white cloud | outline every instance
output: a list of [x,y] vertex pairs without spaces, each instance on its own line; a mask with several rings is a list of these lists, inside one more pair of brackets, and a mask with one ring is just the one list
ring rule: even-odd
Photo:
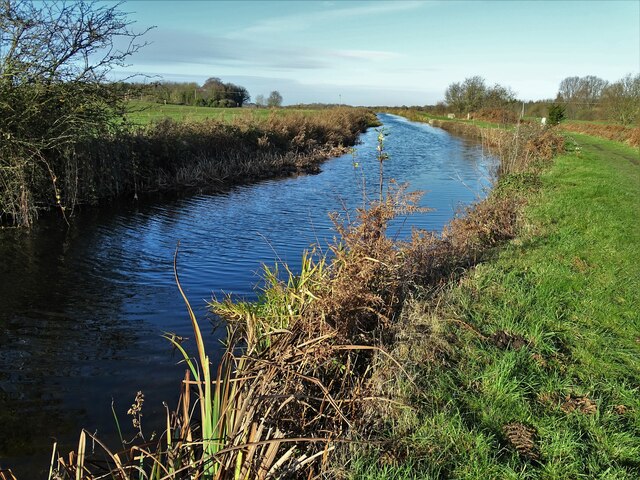
[[339,50],[335,52],[336,56],[349,59],[355,59],[371,61],[383,61],[401,58],[405,55],[396,52],[372,50]]
[[360,18],[364,16],[380,15],[416,9],[426,4],[423,0],[407,1],[384,2],[378,1],[352,7],[331,9],[311,12],[286,15],[265,19],[230,35],[234,38],[242,38],[248,35],[261,35],[278,33],[284,31],[302,31],[322,22],[340,19]]

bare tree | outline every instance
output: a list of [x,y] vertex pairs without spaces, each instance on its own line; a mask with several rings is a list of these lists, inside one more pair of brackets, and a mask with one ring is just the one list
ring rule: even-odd
[[113,68],[126,66],[126,59],[146,44],[139,39],[143,33],[135,33],[130,30],[132,23],[124,12],[119,10],[120,4],[108,6],[96,1],[53,1],[37,3],[26,0],[1,0],[0,72],[4,81],[11,80],[15,83],[40,81],[45,82],[63,81],[74,82],[102,82]]
[[267,105],[270,107],[280,107],[282,104],[283,98],[281,94],[277,91],[272,91],[269,96],[267,100]]
[[602,102],[604,107],[608,113],[610,118],[620,122],[625,125],[631,124],[640,118],[640,74],[633,75],[629,74],[620,80],[610,85],[604,89],[602,96]]
[[496,84],[494,86],[487,89],[483,101],[483,108],[505,108],[517,101],[515,94],[509,87],[506,87]]
[[[35,213],[35,205],[57,204],[64,213],[64,202],[73,203],[74,193],[60,184],[63,171],[75,168],[69,164],[69,148],[88,137],[107,134],[119,125],[128,88],[124,83],[107,83],[108,74],[116,67],[124,67],[128,58],[146,44],[139,39],[143,33],[134,33],[126,14],[120,10],[120,4],[109,6],[97,1],[59,1],[39,2],[24,0],[0,0],[0,138],[4,139],[0,145],[0,218],[10,219],[19,224],[29,224]],[[44,188],[46,180],[51,183],[50,188]]]
[[511,89],[497,84],[488,88],[485,84],[485,80],[479,76],[467,77],[462,83],[451,83],[445,92],[445,101],[447,105],[457,113],[472,112],[477,111],[482,108],[503,108],[508,106],[515,101],[515,95]]
[[580,78],[580,88],[578,94],[578,100],[587,106],[592,107],[596,105],[600,99],[602,94],[608,83],[607,81],[596,76],[591,75]]
[[602,94],[608,83],[607,81],[592,75],[581,77],[574,76],[565,78],[560,84],[556,100],[566,105],[568,115],[572,118],[583,116],[592,115],[594,109],[598,104],[601,98]]
[[568,77],[562,80],[559,87],[557,98],[560,101],[564,101],[565,103],[569,103],[575,100],[580,89],[580,77],[576,76]]
[[445,92],[445,103],[457,113],[462,113],[465,108],[465,103],[464,99],[463,90],[461,85],[459,82],[450,84]]
[[486,87],[484,79],[479,76],[466,78],[462,85],[462,87],[464,94],[465,107],[467,112],[472,112],[482,108],[484,99],[486,95]]

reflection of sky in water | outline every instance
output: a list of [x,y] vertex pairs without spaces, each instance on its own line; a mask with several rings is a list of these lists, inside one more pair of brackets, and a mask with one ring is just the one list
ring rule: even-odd
[[[181,370],[161,334],[164,330],[190,336],[190,324],[173,278],[172,263],[175,247],[180,240],[179,270],[183,286],[198,315],[205,320],[207,299],[227,293],[253,297],[262,263],[288,262],[294,270],[299,268],[301,252],[315,242],[323,246],[335,235],[327,213],[361,205],[363,171],[371,198],[377,195],[378,165],[375,159],[377,132],[369,130],[355,150],[359,169],[354,170],[351,154],[323,163],[321,174],[266,181],[254,186],[239,186],[223,194],[194,196],[133,209],[104,210],[79,217],[68,233],[44,223],[30,232],[0,232],[0,252],[5,260],[0,268],[0,293],[4,307],[0,309],[0,327],[3,338],[0,353],[0,392],[9,392],[3,397],[21,400],[8,406],[33,412],[33,427],[27,423],[22,430],[30,437],[37,430],[43,453],[49,449],[49,436],[67,432],[74,441],[81,425],[104,432],[114,431],[109,407],[114,396],[124,413],[138,388],[147,394],[148,417],[162,413],[162,399],[176,398]],[[385,178],[410,183],[410,190],[425,190],[421,204],[435,210],[394,221],[389,233],[406,237],[414,227],[439,231],[459,206],[473,202],[489,184],[492,159],[483,158],[481,148],[441,130],[388,115],[381,115],[387,134],[385,146],[390,159],[385,163]],[[209,335],[210,348],[216,349],[217,339]]]

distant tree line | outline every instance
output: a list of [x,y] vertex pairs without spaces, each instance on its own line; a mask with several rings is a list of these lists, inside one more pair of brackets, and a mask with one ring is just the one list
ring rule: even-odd
[[258,95],[255,102],[257,107],[280,107],[282,104],[283,98],[281,94],[277,91],[272,91],[269,96],[265,99],[264,95]]
[[[195,82],[173,82],[163,81],[150,84],[132,84],[136,89],[136,95],[148,101],[160,103],[194,106],[221,107],[229,108],[246,106],[252,98],[246,88],[229,82],[225,83],[219,77],[210,77],[201,85]],[[267,98],[261,94],[256,97],[255,102],[256,107],[282,107],[283,98],[279,91],[272,91]]]
[[581,77],[575,76],[565,78],[560,84],[556,100],[556,102],[564,104],[568,118],[587,120],[613,120],[626,125],[636,123],[640,118],[640,74],[629,74],[619,80],[612,83],[592,75]]
[[513,92],[510,88],[497,84],[488,87],[483,77],[477,76],[466,78],[463,82],[451,83],[445,92],[445,101],[447,106],[455,113],[460,114],[477,112],[482,109],[509,108],[518,103]]
[[216,77],[210,77],[201,86],[194,82],[156,82],[152,84],[141,85],[145,100],[161,103],[195,106],[224,107],[241,107],[250,100],[250,95],[245,87],[231,83],[226,83]]
[[561,81],[556,98],[526,102],[518,101],[510,88],[499,85],[487,86],[485,80],[479,76],[468,77],[462,82],[451,83],[446,89],[444,101],[428,108],[432,113],[439,114],[451,113],[460,114],[473,114],[483,111],[500,109],[527,116],[548,117],[550,108],[555,105],[562,107],[565,118],[583,120],[609,120],[628,125],[640,121],[640,74],[629,74],[619,80],[611,83],[594,75],[568,77]]

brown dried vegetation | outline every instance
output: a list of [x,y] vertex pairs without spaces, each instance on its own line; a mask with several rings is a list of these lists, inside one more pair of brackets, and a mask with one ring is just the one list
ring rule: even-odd
[[583,122],[569,122],[563,122],[560,126],[563,130],[595,136],[615,141],[626,143],[631,146],[640,147],[640,126],[631,127],[620,125],[611,125]]
[[501,159],[499,170],[499,175],[536,171],[558,153],[564,150],[564,139],[551,128],[546,128],[538,125],[522,124],[511,130],[491,129],[481,129],[480,133],[483,143],[487,150]]
[[565,395],[558,393],[549,392],[538,396],[538,400],[543,404],[553,408],[558,408],[564,413],[568,414],[575,412],[587,415],[596,413],[598,408],[596,403],[586,395],[579,395],[571,393]]
[[507,349],[514,350],[518,350],[530,344],[524,337],[518,334],[514,334],[506,331],[501,330],[493,333],[490,338],[492,342],[497,348],[505,350]]
[[[243,116],[230,123],[214,119],[198,122],[178,122],[168,119],[137,129],[124,129],[114,134],[106,134],[67,146],[64,150],[47,152],[47,156],[25,163],[25,169],[0,170],[0,221],[22,225],[30,225],[41,210],[57,206],[68,218],[76,206],[127,195],[137,196],[146,192],[158,192],[194,187],[215,190],[235,184],[255,181],[263,178],[317,171],[322,160],[345,152],[347,147],[356,143],[359,133],[376,122],[374,114],[365,109],[337,108],[320,111],[311,116],[293,112],[282,115],[273,114],[266,118]],[[7,145],[1,151],[6,155],[17,155]]]
[[570,413],[576,411],[583,414],[593,414],[597,412],[597,406],[595,402],[586,396],[582,395],[578,395],[568,394],[564,398],[560,406],[561,410],[566,413]]
[[503,108],[483,108],[472,114],[472,118],[475,120],[481,120],[489,122],[496,123],[503,125],[517,123],[518,119],[518,115],[513,111]]
[[522,456],[531,460],[539,460],[540,454],[536,442],[536,431],[532,428],[525,425],[519,422],[513,422],[503,426],[503,432],[510,445]]

